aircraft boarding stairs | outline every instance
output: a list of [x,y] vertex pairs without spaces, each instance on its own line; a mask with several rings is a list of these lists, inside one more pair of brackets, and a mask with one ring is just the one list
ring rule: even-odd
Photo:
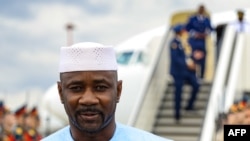
[[210,82],[206,82],[201,84],[199,93],[198,94],[197,99],[195,103],[195,108],[197,109],[196,113],[189,113],[185,112],[184,107],[186,104],[190,95],[191,88],[190,85],[185,85],[183,89],[182,98],[182,107],[181,114],[182,112],[182,117],[179,123],[176,123],[175,119],[174,118],[174,87],[172,82],[168,82],[168,86],[165,93],[164,97],[161,102],[161,106],[160,107],[155,121],[156,121],[152,132],[163,137],[169,138],[174,140],[177,141],[197,141],[199,137],[202,126],[203,121],[205,114],[206,107],[211,89],[211,84]]
[[[209,68],[209,71],[206,71],[205,76],[206,81],[202,82],[200,88],[197,98],[195,102],[195,106],[196,112],[188,112],[184,110],[184,108],[191,94],[191,86],[187,84],[184,85],[182,96],[181,111],[182,117],[179,123],[177,124],[174,118],[174,89],[173,80],[171,79],[166,82],[166,89],[163,97],[156,117],[154,126],[152,132],[161,136],[166,137],[172,139],[176,141],[198,141],[202,128],[203,120],[205,116],[206,109],[211,91],[213,74],[214,72],[214,54],[212,54],[214,47],[211,38],[207,39],[208,53],[206,67]],[[191,52],[190,48],[186,42],[187,40],[187,35],[185,33],[182,41],[187,54]]]
[[250,43],[249,38],[250,38],[250,34],[236,33],[232,28],[227,26],[225,30],[224,36],[221,41],[221,52],[224,52],[219,57],[216,69],[214,69],[214,75],[210,81],[202,82],[198,96],[195,102],[195,108],[197,109],[195,113],[190,113],[185,111],[184,108],[190,95],[191,87],[190,85],[185,85],[183,89],[182,98],[182,107],[181,114],[182,112],[182,117],[179,123],[176,123],[174,116],[174,89],[173,82],[168,80],[166,86],[165,92],[158,109],[153,127],[152,132],[163,137],[169,138],[178,141],[216,141],[216,122],[218,118],[219,113],[227,113],[230,106],[236,100],[241,98],[244,92],[249,92],[250,80],[249,72],[250,68],[248,64],[250,47],[248,46]]
[[[152,63],[152,67],[141,96],[138,100],[136,107],[133,111],[131,120],[128,124],[151,132],[164,137],[172,139],[175,141],[215,141],[216,129],[216,122],[219,114],[223,112],[226,113],[236,98],[241,96],[244,91],[250,91],[250,68],[248,60],[250,59],[250,54],[249,56],[250,49],[248,45],[250,45],[250,35],[238,34],[232,28],[227,27],[223,36],[221,46],[221,53],[215,68],[214,70],[215,64],[206,63],[214,67],[208,67],[209,71],[215,71],[210,74],[209,73],[204,77],[211,76],[207,79],[201,85],[195,105],[198,112],[194,114],[191,114],[181,110],[183,116],[179,124],[175,123],[173,101],[174,91],[173,82],[167,74],[169,63],[165,57],[169,58],[169,54],[168,52],[169,48],[168,44],[173,37],[172,32],[167,32],[160,44],[153,44],[154,47],[159,46],[152,56],[153,60]],[[182,99],[182,110],[189,96],[191,88],[190,85],[185,85],[183,89]],[[167,76],[165,80],[163,76]]]

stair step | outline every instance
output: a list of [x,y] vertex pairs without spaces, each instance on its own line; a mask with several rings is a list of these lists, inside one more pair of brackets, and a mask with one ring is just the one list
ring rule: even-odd
[[198,137],[194,136],[188,136],[174,135],[161,135],[162,137],[176,141],[198,141]]
[[[197,100],[205,101],[209,99],[209,94],[205,93],[204,94],[202,93],[198,93],[197,96]],[[166,93],[164,99],[163,97],[163,101],[166,100],[170,100],[174,99],[174,93]],[[185,100],[189,99],[189,98],[191,94],[189,93],[182,93],[182,99]]]
[[183,126],[171,126],[165,127],[159,126],[161,127],[158,127],[154,129],[154,133],[159,134],[173,134],[171,135],[175,134],[188,135],[199,135],[201,128],[200,126],[196,127],[191,126],[187,127]]
[[181,110],[182,116],[179,122],[177,124],[174,118],[174,90],[173,83],[169,83],[167,89],[166,89],[164,98],[162,100],[161,107],[160,105],[157,117],[153,131],[154,134],[170,139],[172,139],[175,141],[198,141],[206,109],[207,103],[209,98],[209,94],[211,89],[211,84],[209,83],[205,83],[201,85],[199,92],[197,96],[197,100],[195,102],[195,107],[197,110],[197,112],[192,114],[191,112],[186,112],[184,109],[189,98],[191,94],[190,93],[192,89],[189,85],[185,85],[183,88],[181,107]]
[[[191,125],[200,126],[202,125],[203,119],[201,118],[181,118],[179,122],[179,125],[187,126]],[[175,120],[174,118],[159,118],[156,122],[157,126],[165,126],[167,127],[169,125],[176,125]]]
[[[194,111],[196,112],[191,112],[183,110],[181,110],[181,114],[186,117],[204,117],[205,113],[205,109],[200,109],[198,110]],[[172,108],[170,109],[165,109],[158,112],[158,116],[165,117],[170,117],[174,115],[174,109]]]
[[[200,92],[206,92],[206,93],[210,91],[211,90],[211,86],[200,86],[199,91]],[[191,92],[192,88],[191,86],[187,85],[185,85],[182,89],[183,92],[187,92],[187,93]],[[167,88],[165,92],[167,93],[172,92],[170,93],[174,92],[174,89],[176,89],[172,86],[171,86]]]
[[[203,82],[202,84],[201,82],[201,87],[204,86],[211,87],[212,85],[212,83],[210,82]],[[169,81],[167,84],[168,86],[173,87],[174,85],[173,81]],[[188,84],[185,84],[185,86],[188,86]]]
[[[174,100],[170,100],[168,101],[163,101],[163,103],[160,108],[164,110],[165,109],[173,109],[175,101],[174,103]],[[207,104],[207,102],[198,100],[194,103],[195,108],[200,109],[205,109],[205,108]],[[184,109],[185,106],[187,105],[188,101],[182,100],[181,103],[181,107]]]

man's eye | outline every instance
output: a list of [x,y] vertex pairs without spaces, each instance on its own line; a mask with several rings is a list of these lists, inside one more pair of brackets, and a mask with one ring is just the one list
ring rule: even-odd
[[82,87],[80,86],[73,86],[69,88],[73,91],[81,91],[82,89]]
[[98,91],[103,91],[107,89],[107,87],[103,85],[99,85],[98,87],[97,85],[95,89]]

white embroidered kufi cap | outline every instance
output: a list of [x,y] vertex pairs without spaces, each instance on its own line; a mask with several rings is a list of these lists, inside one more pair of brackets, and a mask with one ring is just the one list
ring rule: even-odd
[[81,71],[89,71],[108,70],[117,70],[117,65],[115,53],[113,47],[109,46],[105,46],[101,44],[97,43],[89,42],[84,42],[82,43],[78,43],[68,47],[61,47],[59,70],[60,73],[66,72]]

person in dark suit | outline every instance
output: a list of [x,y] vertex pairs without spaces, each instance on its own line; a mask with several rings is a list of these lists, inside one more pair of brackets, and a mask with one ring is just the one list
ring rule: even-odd
[[174,80],[175,92],[174,91],[175,99],[174,97],[175,103],[175,111],[174,115],[177,122],[179,121],[181,117],[180,110],[181,106],[181,102],[182,88],[186,81],[190,83],[192,87],[192,90],[190,98],[185,108],[187,110],[193,110],[194,108],[194,102],[195,100],[200,86],[197,80],[195,69],[195,64],[192,57],[186,57],[181,41],[181,35],[183,34],[184,26],[179,24],[173,27],[173,31],[175,32],[175,35],[174,39],[170,42],[170,54],[171,58],[170,65],[170,73],[172,76]]
[[200,67],[199,77],[202,79],[204,78],[205,67],[206,57],[207,52],[206,51],[206,38],[213,30],[210,19],[207,15],[206,17],[206,13],[204,5],[200,5],[196,14],[192,15],[189,19],[186,25],[186,29],[189,33],[189,37],[188,41],[192,49],[192,54],[194,58],[194,60]]

